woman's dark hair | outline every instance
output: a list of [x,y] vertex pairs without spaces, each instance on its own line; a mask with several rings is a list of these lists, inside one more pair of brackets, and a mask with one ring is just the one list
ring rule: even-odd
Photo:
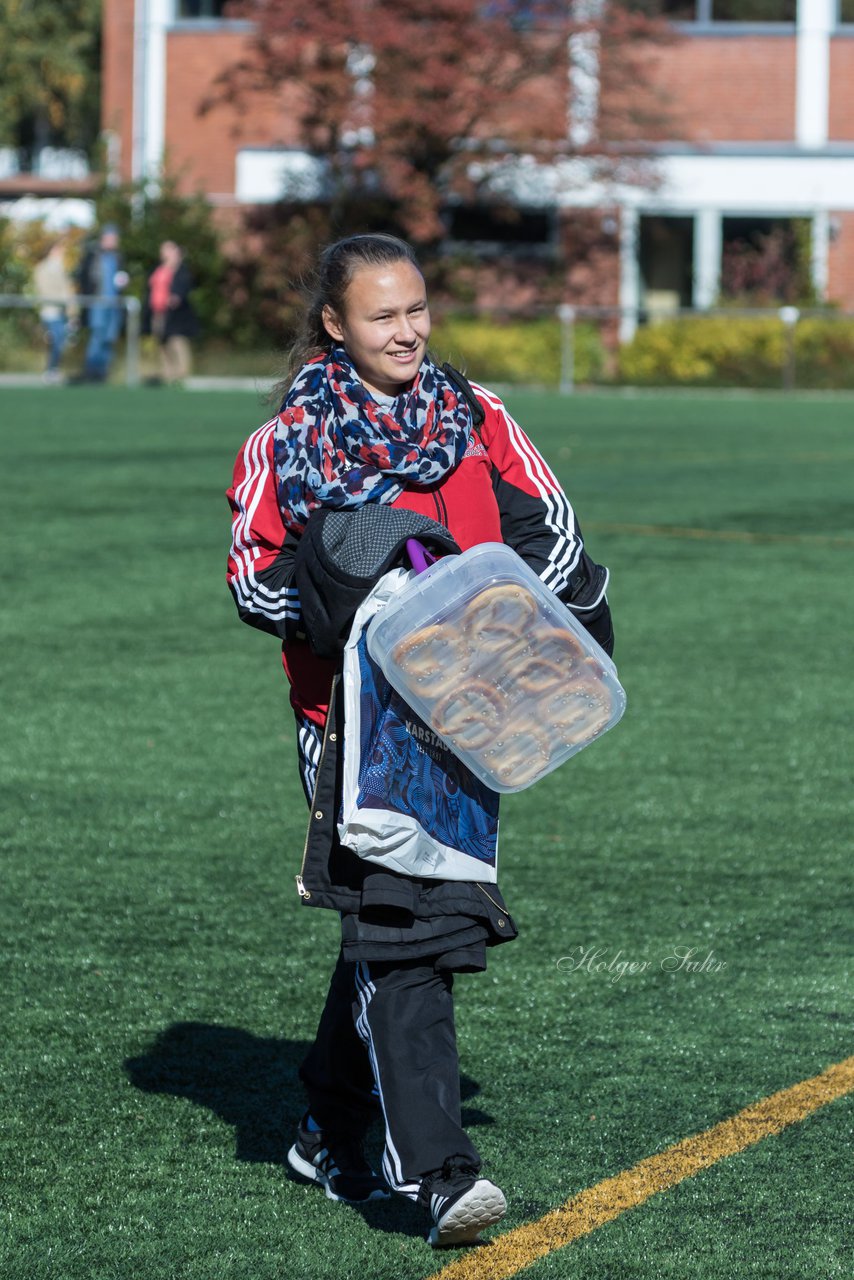
[[333,342],[323,325],[322,312],[327,306],[339,315],[343,313],[346,292],[357,270],[363,267],[385,266],[405,260],[421,271],[414,252],[408,243],[392,235],[383,233],[365,233],[344,238],[326,247],[320,255],[316,268],[303,284],[305,303],[302,322],[293,343],[287,353],[283,378],[274,388],[272,398],[281,400],[287,392],[296,373],[306,362],[328,350]]

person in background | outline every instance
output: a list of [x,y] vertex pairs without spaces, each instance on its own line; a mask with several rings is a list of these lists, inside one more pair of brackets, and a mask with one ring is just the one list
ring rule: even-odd
[[143,332],[150,332],[159,340],[160,380],[170,384],[180,384],[190,375],[192,366],[191,340],[198,331],[197,317],[189,298],[194,283],[180,247],[173,240],[166,240],[160,246],[160,265],[150,274],[143,318]]
[[122,262],[118,228],[111,223],[103,227],[97,243],[89,247],[85,253],[77,273],[78,290],[81,295],[96,296],[104,301],[87,305],[86,318],[89,334],[81,382],[104,382],[108,378],[114,355],[114,349],[122,327],[122,307],[108,300],[119,298],[129,279]]
[[72,280],[65,265],[65,256],[67,237],[63,234],[53,243],[45,257],[35,266],[33,279],[36,296],[46,300],[38,311],[48,342],[48,361],[43,380],[48,383],[61,383],[64,379],[59,367],[70,328],[76,325],[79,313],[75,300],[76,296]]

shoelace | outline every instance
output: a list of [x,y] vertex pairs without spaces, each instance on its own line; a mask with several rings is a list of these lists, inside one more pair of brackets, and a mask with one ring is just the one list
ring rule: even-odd
[[452,1197],[456,1192],[464,1190],[470,1183],[478,1178],[478,1171],[473,1165],[456,1163],[456,1157],[449,1157],[444,1163],[441,1169],[433,1171],[422,1180],[418,1195],[418,1202],[422,1207],[430,1208],[434,1185],[439,1181],[443,1184],[439,1193],[444,1200]]

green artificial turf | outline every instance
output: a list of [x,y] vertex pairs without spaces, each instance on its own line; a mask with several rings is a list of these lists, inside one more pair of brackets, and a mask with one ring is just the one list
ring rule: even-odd
[[[229,531],[224,493],[238,446],[267,413],[255,396],[76,388],[2,393],[3,891],[0,901],[4,997],[0,1273],[11,1280],[347,1280],[423,1280],[445,1262],[425,1246],[419,1212],[398,1201],[359,1213],[287,1178],[283,1158],[302,1104],[294,1070],[312,1035],[337,945],[334,916],[301,908],[294,888],[306,822],[276,641],[239,624],[223,579]],[[618,664],[629,706],[620,726],[540,784],[502,802],[501,884],[521,931],[518,941],[491,953],[488,973],[457,981],[466,1122],[510,1205],[504,1229],[538,1217],[576,1192],[851,1054],[850,770],[854,404],[844,399],[555,397],[515,393],[507,400],[568,487],[593,555],[611,566]],[[637,1208],[523,1274],[596,1280],[657,1277],[844,1277],[852,1108],[848,1097]],[[708,963],[701,973],[665,965],[676,947]]]

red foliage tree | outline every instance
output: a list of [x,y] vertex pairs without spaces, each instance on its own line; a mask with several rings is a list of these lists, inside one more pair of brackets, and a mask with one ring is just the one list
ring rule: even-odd
[[[626,151],[637,153],[639,140],[660,133],[661,106],[643,93],[643,52],[668,36],[668,26],[659,19],[600,0],[424,0],[409,5],[387,0],[330,0],[319,6],[301,0],[235,0],[229,15],[251,18],[255,25],[248,55],[222,75],[205,107],[224,101],[240,104],[250,95],[277,93],[286,85],[294,89],[301,145],[326,163],[332,194],[389,199],[410,236],[427,241],[441,233],[440,206],[450,195],[471,199],[496,164],[524,154],[543,164],[575,153],[596,157],[597,176],[619,164],[624,175]],[[594,62],[599,86],[593,93],[595,128],[569,142],[570,62],[579,58]]]

